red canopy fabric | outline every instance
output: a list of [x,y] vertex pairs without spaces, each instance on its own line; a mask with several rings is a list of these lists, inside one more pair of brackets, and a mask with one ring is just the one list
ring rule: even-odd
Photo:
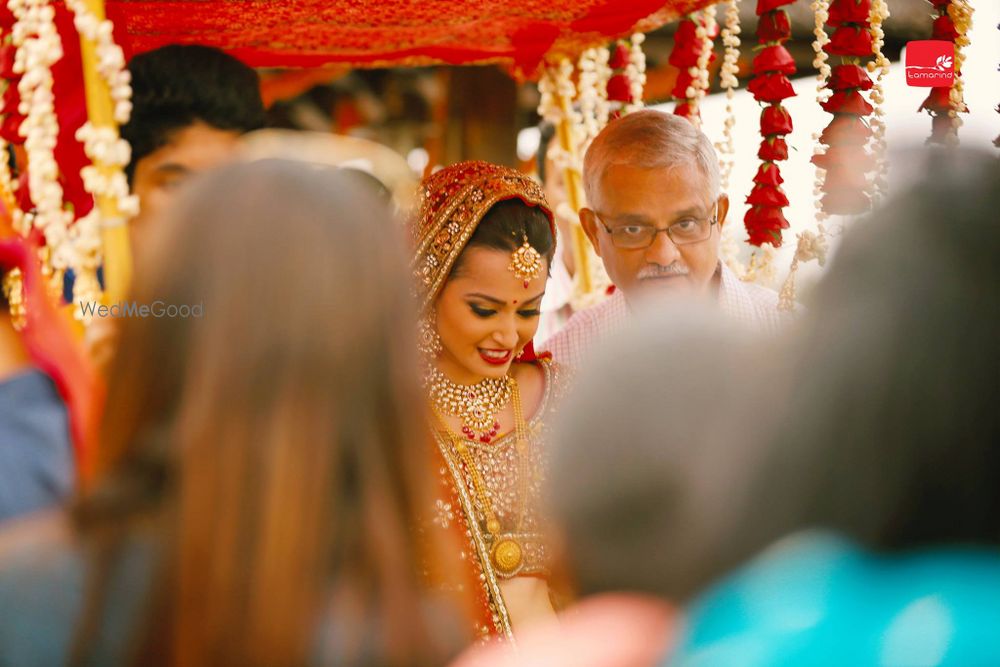
[[137,53],[172,43],[197,43],[220,47],[255,67],[311,67],[329,63],[341,63],[359,67],[378,67],[501,63],[507,65],[518,78],[531,77],[546,54],[576,55],[582,50],[637,31],[645,32],[718,0],[106,0],[107,14],[115,22],[127,53]]

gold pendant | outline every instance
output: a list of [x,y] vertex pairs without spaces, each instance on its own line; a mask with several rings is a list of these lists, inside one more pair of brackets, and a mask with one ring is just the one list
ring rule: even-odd
[[503,539],[496,544],[492,552],[492,559],[495,566],[503,575],[510,575],[521,565],[523,556],[521,547],[519,543],[512,539]]

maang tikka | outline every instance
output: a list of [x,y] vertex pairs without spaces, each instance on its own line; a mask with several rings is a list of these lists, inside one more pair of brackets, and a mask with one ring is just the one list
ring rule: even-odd
[[542,266],[542,257],[535,248],[531,246],[525,233],[522,237],[523,241],[522,245],[513,252],[508,269],[513,273],[515,277],[523,281],[523,285],[526,289],[532,281],[539,276]]

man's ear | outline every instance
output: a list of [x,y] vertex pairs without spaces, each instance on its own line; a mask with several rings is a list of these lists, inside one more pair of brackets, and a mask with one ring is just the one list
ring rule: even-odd
[[592,246],[596,255],[601,258],[601,251],[598,239],[597,221],[594,212],[590,209],[585,207],[580,209],[579,213],[580,223]]
[[720,230],[721,231],[726,221],[729,208],[729,202],[728,195],[723,193],[718,197],[717,213],[717,217]]

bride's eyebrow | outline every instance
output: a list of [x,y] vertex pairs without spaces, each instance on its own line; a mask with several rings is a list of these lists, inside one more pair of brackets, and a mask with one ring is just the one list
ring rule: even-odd
[[[475,293],[468,293],[464,296],[467,298],[478,298],[496,305],[501,306],[508,305],[505,301],[493,297],[486,294],[474,292]],[[526,305],[541,299],[544,295],[544,290],[543,292],[522,302],[522,305]]]
[[481,293],[467,293],[465,296],[466,298],[473,297],[481,299],[500,306],[506,305],[506,302],[500,299]]

